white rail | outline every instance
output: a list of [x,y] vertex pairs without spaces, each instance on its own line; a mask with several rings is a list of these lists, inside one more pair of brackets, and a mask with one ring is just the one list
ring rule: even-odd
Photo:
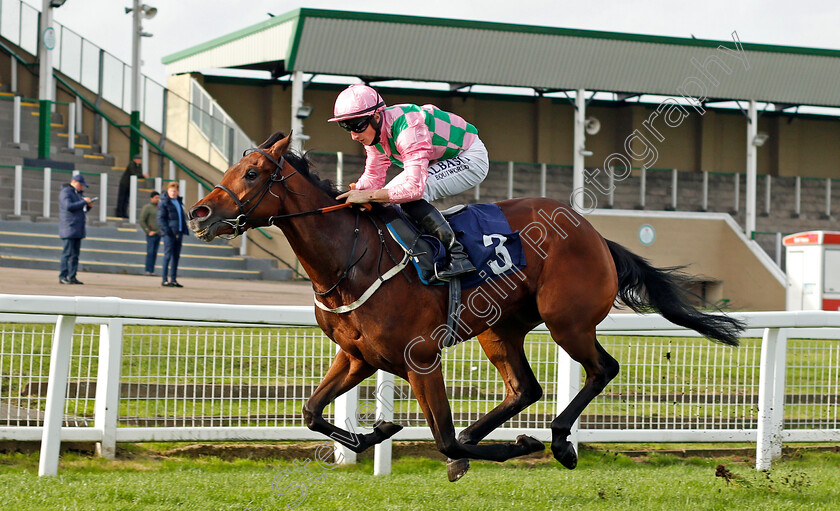
[[[266,328],[306,327],[315,332],[314,308],[208,304],[133,300],[110,297],[56,297],[0,294],[0,324],[5,324],[0,339],[0,376],[29,391],[22,397],[0,396],[0,407],[44,415],[28,425],[0,425],[0,440],[42,440],[40,475],[56,474],[60,441],[95,441],[103,456],[113,456],[115,442],[242,440],[318,440],[324,437],[305,428],[299,420],[299,404],[320,379],[335,350],[318,347],[324,338],[317,333],[302,333],[303,342],[292,342],[288,332],[265,334]],[[619,399],[621,407],[638,411],[607,420],[609,402],[594,402],[574,433],[576,442],[678,441],[683,442],[756,441],[757,468],[764,469],[780,454],[782,442],[840,441],[840,420],[837,409],[840,348],[830,340],[840,339],[840,312],[807,312],[760,312],[735,314],[749,325],[747,336],[762,339],[735,350],[714,345],[656,315],[611,314],[598,328],[601,341],[622,362],[626,381],[615,380],[599,400]],[[487,437],[492,440],[513,440],[518,434],[529,434],[545,442],[552,438],[548,423],[568,402],[581,383],[580,369],[547,338],[545,328],[538,328],[528,345],[528,356],[540,381],[552,391],[539,403]],[[491,381],[497,376],[474,343],[466,342],[445,356],[444,367],[457,426],[464,427],[494,406],[504,388]],[[373,395],[377,418],[400,411],[397,421],[407,425],[393,439],[433,439],[404,385],[379,374]],[[357,388],[338,400],[332,419],[347,419],[364,427],[360,410],[372,406],[368,385],[366,401]],[[155,409],[150,416],[138,411],[134,428],[119,413],[146,405],[146,399],[154,406],[190,408],[192,414]],[[42,347],[23,348],[24,325],[52,325],[56,328],[38,333]],[[49,375],[45,401],[36,396],[44,371],[23,375],[25,366],[45,365],[48,359]],[[390,472],[389,444],[377,446],[376,474]],[[277,360],[285,358],[293,367],[313,363],[301,377],[283,373]],[[235,409],[224,417],[203,414],[206,403]],[[692,371],[703,372],[702,382],[667,382]],[[243,332],[242,338],[197,329],[221,326]],[[170,356],[158,378],[167,383],[154,384],[152,366]],[[270,398],[286,418],[264,412]],[[785,406],[796,411],[790,426],[785,430]],[[285,354],[262,348],[280,345],[285,334]],[[86,417],[84,402],[93,399],[93,417]],[[242,376],[245,366],[255,366],[256,376]],[[797,381],[785,382],[793,367],[798,371]],[[827,388],[815,396],[804,392],[819,386]],[[188,348],[180,335],[189,336],[196,348]],[[824,364],[807,369],[801,359]],[[809,370],[817,374],[813,381],[801,379]],[[86,396],[93,380],[96,386],[95,397]],[[246,401],[255,400],[256,416]],[[84,425],[61,426],[73,420]],[[51,351],[44,343],[52,335]]]

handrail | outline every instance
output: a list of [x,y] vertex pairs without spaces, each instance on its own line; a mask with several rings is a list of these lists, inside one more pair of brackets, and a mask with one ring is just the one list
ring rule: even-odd
[[162,147],[152,140],[140,130],[134,126],[118,124],[106,114],[96,105],[77,91],[68,81],[59,75],[55,70],[54,75],[57,80],[72,93],[83,101],[92,110],[101,116],[109,123],[113,126],[119,129],[128,128],[145,140],[162,155],[171,161],[185,172],[197,182],[207,191],[214,189],[206,183],[206,179],[196,174],[166,151]]

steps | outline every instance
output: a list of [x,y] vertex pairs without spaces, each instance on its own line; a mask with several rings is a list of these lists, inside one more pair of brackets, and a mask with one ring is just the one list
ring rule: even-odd
[[[39,168],[24,167],[22,171],[22,191],[21,218],[14,219],[40,220],[43,215],[44,170]],[[14,212],[14,168],[0,163],[0,218],[8,219]],[[96,169],[97,174],[106,173],[108,178],[106,213],[110,215],[115,213],[119,182],[124,170],[99,165]],[[70,181],[71,171],[59,169],[52,169],[50,189],[51,197],[51,217],[57,222],[58,199],[62,186]],[[154,180],[139,179],[138,184],[138,194],[137,215],[148,201],[149,193],[154,185]],[[101,186],[101,177],[87,175],[86,180],[89,186],[85,191],[85,196],[105,198],[105,190]],[[101,202],[89,213],[88,224],[98,221]]]
[[[0,160],[0,164],[26,164],[26,160],[37,159],[40,116],[37,103],[21,102],[21,144],[17,146],[13,144],[13,127],[14,105],[12,100],[0,98],[0,150],[5,160],[13,160],[9,162]],[[72,149],[68,148],[68,136],[66,124],[61,114],[55,113],[51,121],[51,149],[50,160],[66,163],[68,167],[85,172],[98,172],[100,168],[113,166],[115,162],[113,156],[100,153],[99,145],[91,144],[88,134],[76,134],[74,142],[76,147]]]
[[[177,275],[187,277],[241,279],[288,280],[292,278],[292,271],[277,269],[270,260],[239,256],[235,249],[222,240],[208,244],[189,236],[185,236]],[[79,267],[79,271],[143,275],[146,255],[145,235],[138,229],[122,227],[87,225],[87,238],[83,239]],[[0,228],[0,266],[11,267],[54,270],[58,273],[62,242],[57,234],[58,223],[1,220]],[[156,263],[156,271],[160,275],[163,253],[163,243],[161,242]]]

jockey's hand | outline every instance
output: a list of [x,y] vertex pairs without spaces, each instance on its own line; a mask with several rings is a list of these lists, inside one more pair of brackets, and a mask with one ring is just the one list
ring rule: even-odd
[[336,197],[337,200],[346,199],[346,203],[362,204],[372,202],[388,202],[388,193],[387,189],[369,190],[356,190],[352,189]]

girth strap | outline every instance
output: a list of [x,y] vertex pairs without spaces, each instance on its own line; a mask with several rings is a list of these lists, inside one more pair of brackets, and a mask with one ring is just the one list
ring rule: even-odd
[[395,266],[380,277],[355,301],[350,304],[341,306],[334,308],[330,308],[320,302],[316,296],[314,301],[316,306],[324,311],[341,314],[354,310],[364,304],[378,289],[382,283],[390,279],[401,272],[409,263],[410,257],[406,253],[402,260]]

